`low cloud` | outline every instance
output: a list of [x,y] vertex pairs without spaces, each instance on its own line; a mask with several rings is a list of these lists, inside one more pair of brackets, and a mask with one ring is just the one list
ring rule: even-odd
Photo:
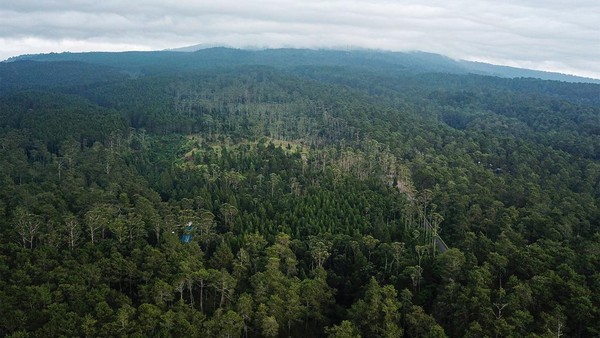
[[62,1],[0,0],[0,59],[26,53],[102,50],[155,50],[195,44],[223,44],[238,47],[302,47],[311,48],[360,47],[393,50],[419,50],[440,53],[456,58],[489,62],[600,78],[600,4],[597,0],[551,1],[524,0],[520,1],[412,1],[324,1],[316,0],[294,1],[241,1],[223,0],[216,2],[182,0],[172,3],[154,0],[146,1]]

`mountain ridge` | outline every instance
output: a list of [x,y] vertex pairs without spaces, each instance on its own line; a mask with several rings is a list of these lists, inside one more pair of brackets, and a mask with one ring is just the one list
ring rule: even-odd
[[422,73],[473,74],[506,78],[530,78],[577,83],[591,83],[600,84],[600,79],[589,78],[568,74],[489,64],[487,63],[453,59],[440,54],[418,51],[399,52],[367,49],[300,49],[292,48],[264,49],[236,48],[212,45],[197,45],[167,50],[155,51],[100,52],[33,54],[23,55],[10,58],[1,63],[26,60],[37,61],[75,61],[101,64],[136,72],[154,73],[165,67],[172,70],[196,70],[207,66],[238,65],[303,66],[311,65],[326,66],[344,66],[365,67],[386,72],[390,71],[397,72],[400,68],[404,71]]

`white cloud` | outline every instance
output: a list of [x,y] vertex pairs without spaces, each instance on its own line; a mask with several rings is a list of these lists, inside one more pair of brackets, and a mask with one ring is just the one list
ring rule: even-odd
[[139,1],[0,0],[0,59],[25,53],[95,50],[146,50],[172,48],[201,43],[223,44],[240,47],[252,46],[267,47],[331,47],[352,46],[393,50],[421,50],[440,53],[453,57],[576,74],[600,78],[600,2],[593,0],[558,1],[522,0],[495,1],[485,0],[424,1],[358,0],[342,1],[306,0],[302,1],[282,0],[241,1],[237,0],[203,1],[182,0],[175,2],[153,0]]

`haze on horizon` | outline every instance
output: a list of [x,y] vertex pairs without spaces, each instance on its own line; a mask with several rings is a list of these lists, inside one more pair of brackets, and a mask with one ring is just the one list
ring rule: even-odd
[[155,0],[145,1],[143,7],[136,1],[0,0],[0,60],[23,54],[57,52],[147,50],[160,50],[198,44],[226,45],[234,47],[277,48],[284,47],[307,48],[365,48],[398,51],[417,50],[442,54],[453,58],[570,74],[600,79],[600,2],[593,0],[556,1],[512,0],[500,2],[485,0],[430,1],[352,0],[348,1],[290,0],[239,1],[227,0],[217,2],[183,0],[173,3]]

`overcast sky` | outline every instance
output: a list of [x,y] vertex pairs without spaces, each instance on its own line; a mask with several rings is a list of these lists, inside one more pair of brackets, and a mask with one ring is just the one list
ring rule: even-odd
[[20,54],[71,51],[90,51],[155,50],[198,44],[214,44],[238,47],[285,47],[336,48],[360,47],[400,51],[417,50],[439,53],[455,58],[581,75],[600,79],[600,0],[408,0],[337,1],[301,0],[258,1],[244,0],[179,0],[175,1],[141,0],[0,0],[0,60]]

